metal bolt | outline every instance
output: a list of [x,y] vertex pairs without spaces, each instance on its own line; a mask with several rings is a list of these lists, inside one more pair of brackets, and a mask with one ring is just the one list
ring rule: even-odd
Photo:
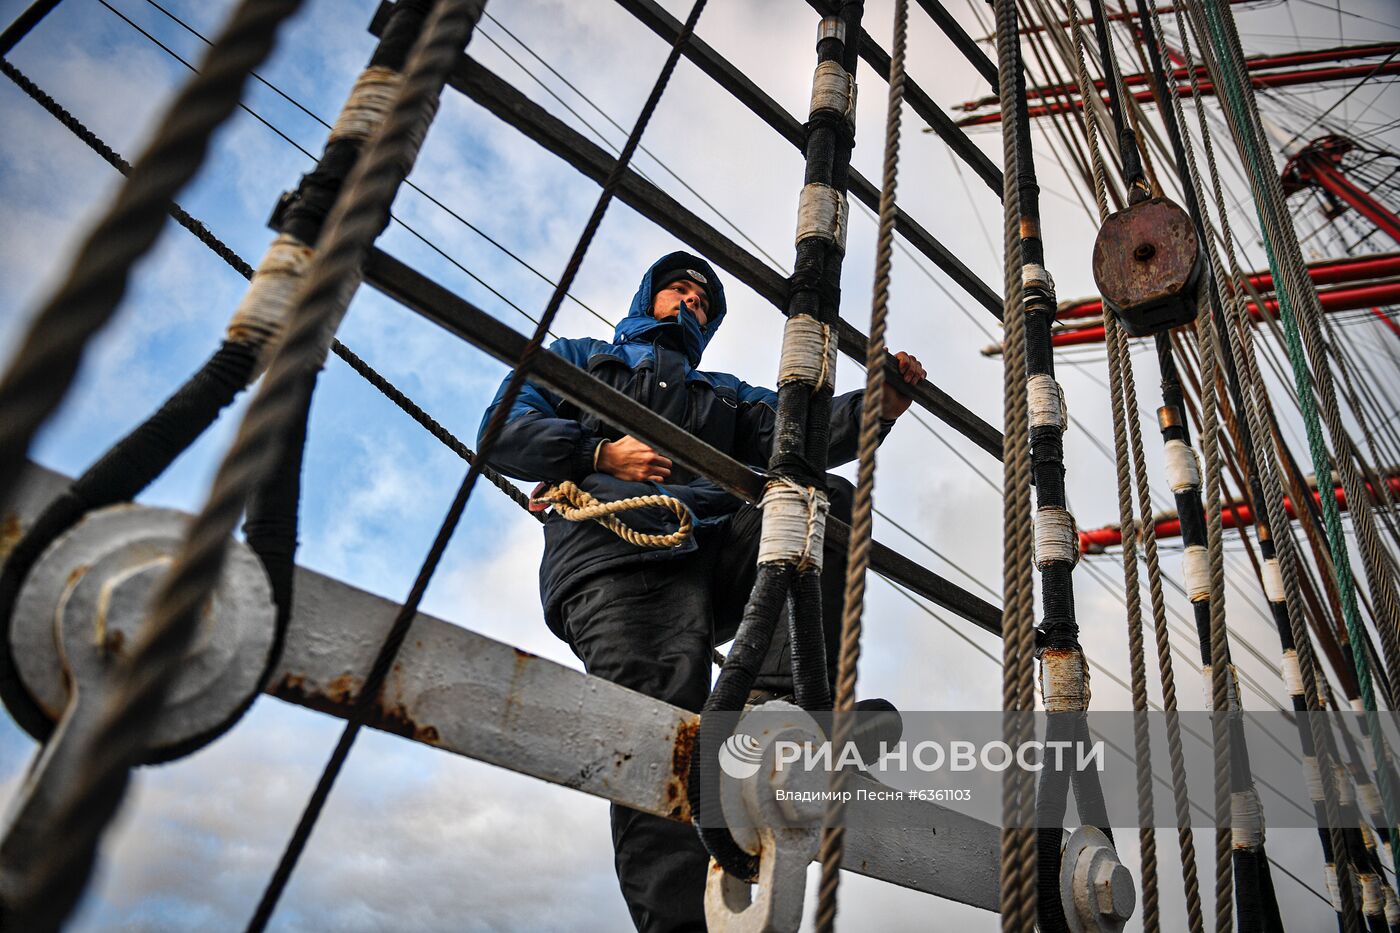
[[1155,257],[1156,249],[1154,245],[1150,243],[1144,243],[1139,245],[1134,249],[1133,254],[1134,259],[1140,262],[1145,262]]
[[[821,781],[814,775],[804,770],[798,762],[793,762],[780,769],[774,769],[771,780],[775,795],[779,791],[789,792],[812,791],[820,788]],[[789,819],[795,822],[806,822],[820,818],[824,815],[825,803],[814,799],[794,799],[789,796],[774,800],[778,809]]]
[[1136,902],[1136,898],[1131,875],[1128,869],[1119,862],[1103,859],[1095,867],[1093,882],[1100,913],[1111,920],[1126,921],[1132,915]]

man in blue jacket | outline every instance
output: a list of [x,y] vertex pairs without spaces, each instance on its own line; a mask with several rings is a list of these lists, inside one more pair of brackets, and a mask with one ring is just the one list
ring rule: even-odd
[[[734,636],[754,580],[761,516],[758,510],[540,385],[526,381],[490,458],[493,466],[510,476],[549,483],[571,480],[602,502],[660,493],[682,501],[692,514],[695,531],[680,547],[648,550],[629,543],[595,522],[570,522],[552,513],[544,525],[545,549],[540,571],[541,593],[547,626],[573,649],[591,674],[689,710],[700,710],[710,690],[712,649]],[[727,314],[723,287],[707,261],[676,251],[661,258],[645,273],[625,319],[618,324],[614,340],[559,339],[549,349],[717,448],[754,468],[765,469],[772,449],[777,400],[775,391],[749,385],[730,374],[699,371],[700,357]],[[617,875],[638,930],[704,930],[702,898],[708,857],[691,827],[615,805],[612,816]],[[835,680],[836,640],[844,591],[845,552],[829,546],[823,558],[823,615],[831,680]],[[829,460],[833,467],[856,458],[862,392],[835,396],[831,406]],[[780,624],[755,689],[770,696],[792,693],[786,624]],[[627,512],[623,522],[644,533],[663,534],[676,530],[675,515],[659,507]],[[849,520],[851,485],[842,478],[827,476],[833,515]],[[911,402],[888,383],[882,401],[884,433]],[[926,374],[916,358],[902,352],[896,356],[905,382],[915,385]],[[482,429],[502,400],[507,379],[482,420]]]

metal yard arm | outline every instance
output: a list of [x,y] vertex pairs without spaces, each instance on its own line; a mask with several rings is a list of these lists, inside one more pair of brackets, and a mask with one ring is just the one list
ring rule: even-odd
[[[664,817],[689,820],[686,783],[698,720],[696,715],[422,613],[415,620],[369,725],[430,745]],[[340,717],[348,715],[362,679],[398,607],[394,603],[302,568],[297,577],[298,598],[282,658],[266,690],[278,698]],[[989,910],[997,910],[998,829],[928,802],[911,803],[908,824],[936,829],[849,830],[842,866],[857,873]]]
[[[697,723],[696,715],[419,612],[367,723],[371,727],[664,817],[689,819],[686,784]],[[399,605],[303,567],[296,570],[296,600],[281,656],[269,677],[264,691],[283,700],[342,718],[348,717]],[[897,821],[919,828],[849,832],[843,866],[857,873],[989,910],[997,909],[998,830],[989,825],[928,802],[907,802]],[[0,520],[0,559],[72,480],[30,463],[20,485],[20,493]]]
[[[623,429],[746,500],[758,501],[764,481],[759,474],[709,445],[639,403],[554,354],[544,353],[537,357],[531,377],[614,426]],[[367,283],[510,366],[518,359],[526,338],[490,315],[382,251],[374,249],[364,269]],[[991,633],[1001,634],[1001,612],[996,607],[876,541],[871,565],[875,570]],[[849,527],[828,516],[827,538],[843,543]]]

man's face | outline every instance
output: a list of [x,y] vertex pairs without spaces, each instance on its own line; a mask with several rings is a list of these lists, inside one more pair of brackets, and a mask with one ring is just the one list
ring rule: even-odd
[[672,320],[678,317],[681,304],[685,304],[688,309],[698,320],[702,327],[708,324],[710,305],[708,295],[703,287],[687,279],[681,279],[668,285],[658,292],[654,300],[652,311],[653,317],[659,320]]

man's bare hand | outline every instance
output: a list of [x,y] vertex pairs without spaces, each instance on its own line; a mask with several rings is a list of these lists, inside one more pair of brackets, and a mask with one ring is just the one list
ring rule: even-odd
[[597,470],[623,480],[664,482],[670,475],[673,462],[635,438],[627,434],[616,441],[604,441],[599,448],[596,462]]
[[[884,419],[891,420],[898,418],[912,405],[913,397],[900,391],[887,380],[883,388],[881,414]],[[899,352],[895,356],[903,382],[911,386],[916,385],[927,376],[924,368],[917,358],[906,352]]]

